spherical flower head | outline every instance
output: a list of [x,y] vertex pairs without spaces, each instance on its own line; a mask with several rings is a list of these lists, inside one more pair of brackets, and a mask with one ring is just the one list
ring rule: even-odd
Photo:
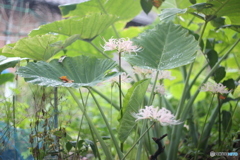
[[135,52],[135,53],[139,51],[141,49],[138,46],[134,45],[132,41],[130,40],[128,39],[130,38],[125,39],[125,38],[116,39],[111,38],[108,42],[105,39],[104,42],[105,40],[105,45],[103,47],[105,52],[106,51],[116,50],[120,53],[124,53],[129,52],[127,53]]
[[205,83],[201,88],[201,92],[202,91],[208,92],[207,91],[214,93],[219,93],[221,94],[227,93],[231,92],[227,90],[226,87],[227,86],[222,85],[224,84],[213,82],[214,83],[209,82]]
[[109,39],[108,43],[104,38],[105,43],[104,47],[103,45],[104,51],[110,51],[118,49],[117,48],[117,40],[115,39],[111,39],[113,38]]
[[134,113],[132,114],[136,119],[136,121],[143,119],[148,119],[152,121],[159,121],[162,126],[173,125],[177,125],[183,123],[178,120],[176,120],[176,118],[170,111],[165,108],[161,108],[160,110],[157,106],[156,108],[152,106],[145,106],[145,108],[144,109],[140,109],[138,113]]

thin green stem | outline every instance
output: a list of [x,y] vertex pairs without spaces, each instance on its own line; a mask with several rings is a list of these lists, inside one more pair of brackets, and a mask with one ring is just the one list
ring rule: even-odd
[[112,100],[107,97],[103,94],[97,90],[93,88],[91,90],[98,94],[100,96],[109,103],[113,105],[112,106],[117,110],[120,111],[120,107],[114,103],[113,104]]
[[[119,74],[119,98],[120,112],[120,119],[121,119],[123,115],[122,104],[122,85],[121,78],[121,74]],[[118,53],[119,63],[119,72],[121,72],[121,52]],[[120,144],[121,152],[123,152],[124,144],[124,142],[121,142]]]
[[[155,93],[154,92],[155,87],[158,79],[159,71],[157,71],[156,76],[155,76],[153,85],[150,97],[148,102],[148,106],[150,106],[153,102]],[[137,155],[136,159],[138,160],[138,158],[139,160],[142,152],[143,139],[142,141],[141,139],[141,141],[138,148]],[[141,136],[144,132],[147,124],[145,120],[143,123],[143,125],[141,131]]]
[[213,101],[214,97],[215,94],[213,94],[210,104],[208,110],[205,120],[203,126],[200,136],[198,143],[197,150],[195,156],[195,158],[193,159],[197,160],[199,147],[200,147],[200,144],[202,140],[202,137],[205,127],[207,121],[210,111]]
[[129,150],[124,156],[121,160],[124,160],[126,158],[136,145],[143,137],[150,129],[151,127],[152,129],[152,127],[155,123],[154,121],[142,134],[138,139],[132,146]]
[[96,136],[98,140],[101,145],[104,152],[106,156],[106,158],[107,160],[111,160],[113,159],[111,154],[107,146],[103,140],[100,134],[99,133],[99,132],[93,124],[91,119],[85,112],[84,114],[84,109],[83,107],[74,93],[72,89],[73,88],[67,88],[67,89],[73,98],[74,100],[77,104],[81,111],[83,112],[86,119],[89,125],[93,131],[93,132]]
[[222,146],[221,145],[221,130],[222,132],[221,127],[221,109],[222,101],[221,103],[220,98],[218,98],[218,119],[219,117],[218,126],[218,135],[219,133],[218,138],[218,147]]
[[[80,89],[79,88],[79,92],[82,102],[82,103],[84,110],[83,115],[86,113],[86,107],[88,96],[90,94],[88,94],[85,102],[84,102],[82,93]],[[79,124],[79,129],[77,139],[77,144],[79,141],[81,131],[82,121],[83,123],[83,118],[84,116],[82,116]],[[78,150],[78,147],[75,147],[76,150]]]
[[148,102],[148,105],[151,105],[153,103],[155,92],[154,94],[154,90],[156,86],[156,84],[158,79],[159,71],[157,71],[156,74],[152,88],[151,94]]
[[124,156],[123,155],[121,151],[119,145],[118,147],[118,143],[113,133],[111,128],[105,115],[103,111],[96,98],[91,90],[91,88],[88,88],[89,91],[98,108],[98,109],[100,112],[106,125],[111,136],[113,141],[113,143],[120,159]]
[[95,49],[99,51],[102,55],[108,59],[112,59],[107,55],[99,48],[93,43],[91,42],[89,42]]

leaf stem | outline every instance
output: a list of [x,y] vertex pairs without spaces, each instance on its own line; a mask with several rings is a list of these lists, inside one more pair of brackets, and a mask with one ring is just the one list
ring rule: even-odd
[[111,154],[107,146],[103,140],[100,134],[99,133],[99,132],[95,127],[92,122],[91,118],[84,112],[84,108],[83,107],[74,93],[72,89],[73,88],[67,88],[67,89],[77,104],[80,109],[83,113],[85,117],[86,118],[89,125],[93,131],[93,132],[96,136],[101,145],[104,152],[106,156],[106,160],[111,160],[113,159]]
[[107,119],[103,111],[96,98],[91,90],[91,88],[88,88],[89,91],[98,108],[98,109],[100,112],[106,125],[111,136],[113,141],[113,143],[115,147],[115,148],[117,151],[119,158],[120,160],[123,156],[123,155],[119,147],[116,139],[109,124]]
[[208,118],[210,111],[210,109],[212,105],[214,97],[215,94],[213,94],[210,105],[209,106],[208,110],[204,123],[200,136],[198,143],[197,150],[195,156],[195,158],[193,159],[197,160],[199,147],[200,147],[200,142],[201,144],[203,132],[205,128],[206,122]]
[[142,134],[138,139],[132,146],[130,149],[124,156],[121,160],[124,160],[133,149],[136,145],[143,137],[150,129],[151,127],[152,129],[152,127],[155,123],[154,121]]

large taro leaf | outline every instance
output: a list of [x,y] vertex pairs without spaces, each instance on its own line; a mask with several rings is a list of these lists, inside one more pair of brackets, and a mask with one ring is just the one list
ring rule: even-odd
[[7,57],[16,57],[13,53],[12,55],[12,50],[14,46],[16,43],[10,43],[12,44],[7,44],[2,48],[1,49],[0,55]]
[[143,48],[135,55],[126,55],[125,57],[127,61],[133,65],[155,69],[161,70],[174,68],[191,63],[196,58],[196,52],[199,48],[198,43],[193,36],[188,34],[188,31],[182,28],[181,26],[173,24],[172,22],[166,23],[158,24],[154,29],[148,30],[141,34],[140,36],[133,40],[135,44]]
[[37,29],[32,31],[29,35],[30,36],[40,35],[48,33],[55,33],[70,36],[77,34],[78,34],[81,39],[90,41],[91,40],[97,36],[106,29],[118,19],[118,17],[116,16],[96,13],[94,14],[83,17],[74,17],[67,19],[57,21],[47,24],[41,26]]
[[[92,86],[107,79],[117,74],[110,74],[110,70],[112,70],[117,64],[113,61],[109,59],[101,59],[93,58],[85,56],[80,56],[76,57],[67,57],[61,62],[55,59],[48,63],[46,62],[40,61],[36,63],[31,62],[26,65],[28,66],[20,67],[17,72],[20,76],[24,77],[27,82],[44,86],[50,86],[55,87],[59,86],[68,87],[73,87],[78,88],[82,86]],[[68,79],[74,81],[71,83],[64,82],[59,78],[66,75]]]
[[123,116],[120,120],[120,122],[118,130],[118,136],[120,141],[123,142],[125,141],[134,128],[135,124],[136,124],[135,119],[132,114],[135,113],[137,113],[140,108],[144,98],[144,96],[150,81],[150,79],[145,79],[134,84],[128,91],[125,97],[124,96],[123,107]]
[[207,3],[200,3],[192,5],[188,10],[189,10],[189,12],[195,11],[198,13],[202,13],[209,16],[218,16],[216,17],[227,16],[231,20],[231,24],[234,25],[240,25],[240,20],[239,22],[240,16],[240,5],[239,0],[208,0]]
[[64,41],[60,41],[58,40],[58,36],[50,34],[48,35],[43,35],[39,36],[39,35],[32,37],[27,37],[20,40],[19,40],[11,50],[12,54],[13,54],[17,57],[30,58],[30,59],[46,61],[48,60],[57,53],[65,48],[70,45],[78,39],[79,39],[79,35],[74,35],[68,38]]
[[63,16],[66,17],[79,16],[83,16],[94,13],[104,13],[118,16],[119,18],[119,20],[128,20],[133,18],[137,15],[138,15],[141,10],[141,7],[139,1],[133,0],[89,0],[91,1],[87,1],[77,4],[71,4],[59,6]]

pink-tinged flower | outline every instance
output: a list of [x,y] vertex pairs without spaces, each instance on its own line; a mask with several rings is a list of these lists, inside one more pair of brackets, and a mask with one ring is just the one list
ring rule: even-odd
[[173,125],[177,125],[183,123],[178,120],[176,120],[176,117],[168,110],[165,108],[161,108],[160,110],[157,106],[156,108],[152,106],[145,106],[145,109],[140,109],[138,113],[134,113],[132,114],[136,119],[136,121],[143,119],[148,119],[152,121],[159,121],[162,126]]
[[[158,79],[165,79],[174,80],[175,78],[175,77],[171,75],[171,71],[163,70],[161,71],[160,71],[158,75]],[[152,76],[155,77],[156,76],[156,72],[154,72]]]
[[118,49],[117,48],[117,40],[115,39],[111,39],[113,38],[109,39],[108,43],[104,38],[105,43],[104,47],[103,45],[104,51],[110,51]]
[[128,39],[130,38],[125,39],[125,38],[116,39],[110,38],[108,42],[104,40],[105,41],[105,45],[103,47],[105,52],[106,51],[117,50],[119,52],[123,52],[123,53],[127,52],[129,53],[133,52],[137,52],[141,49],[138,46],[134,45],[132,41],[130,40]]
[[[166,89],[165,91],[164,85],[156,85],[154,89],[154,92],[157,93],[162,94],[160,95],[165,95],[166,93]],[[153,85],[149,85],[148,89],[146,90],[150,92],[151,92],[153,87]]]
[[224,84],[213,82],[214,83],[209,82],[205,83],[201,88],[201,92],[202,91],[208,92],[207,91],[215,93],[219,93],[224,94],[224,93],[228,93],[231,92],[227,90],[226,86],[222,85]]

